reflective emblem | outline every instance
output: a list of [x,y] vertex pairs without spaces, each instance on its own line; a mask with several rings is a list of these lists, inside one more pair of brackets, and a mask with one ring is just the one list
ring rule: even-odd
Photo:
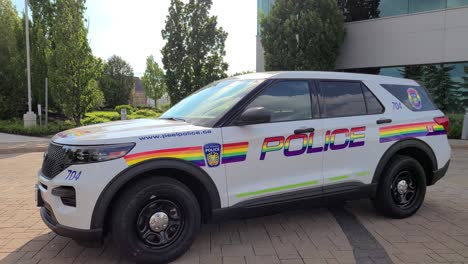
[[217,143],[211,143],[204,145],[203,149],[204,149],[205,158],[209,167],[215,167],[219,166],[220,162],[221,150],[221,145]]

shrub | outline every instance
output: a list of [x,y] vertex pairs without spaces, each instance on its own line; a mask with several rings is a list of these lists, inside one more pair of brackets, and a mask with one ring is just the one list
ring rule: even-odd
[[134,108],[141,109],[146,109],[153,110],[153,107],[145,105],[138,105]]
[[162,112],[166,112],[171,106],[170,104],[163,104],[159,106],[159,108]]
[[90,116],[83,118],[81,121],[81,125],[85,126],[88,125],[98,124],[101,123],[110,122],[111,120],[109,119],[96,116]]
[[130,105],[119,105],[115,107],[115,111],[120,115],[121,111],[121,109],[127,109],[127,115],[128,115],[132,114],[133,110],[134,110],[132,106]]
[[97,117],[105,119],[108,119],[112,121],[120,120],[120,115],[117,113],[113,111],[93,111],[95,112],[90,112],[85,114],[85,117]]
[[463,126],[464,115],[462,114],[450,114],[446,115],[449,117],[450,122],[450,126],[449,130],[448,137],[452,139],[461,139],[462,130]]
[[31,136],[50,136],[54,135],[59,132],[70,129],[75,126],[66,122],[62,123],[49,123],[48,126],[38,126],[27,128],[25,128],[22,121],[17,121],[13,120],[11,121],[0,121],[0,132],[22,135]]
[[148,109],[140,109],[142,110],[138,110],[134,113],[137,115],[143,116],[146,117],[155,117],[159,116],[159,114],[152,110]]

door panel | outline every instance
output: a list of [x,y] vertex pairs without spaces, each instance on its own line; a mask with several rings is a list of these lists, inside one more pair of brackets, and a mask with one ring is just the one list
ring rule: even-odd
[[304,189],[315,188],[320,194],[322,182],[322,152],[317,152],[316,146],[323,146],[323,137],[313,136],[322,133],[322,120],[318,119],[314,120],[311,105],[312,97],[310,93],[309,80],[286,80],[279,81],[264,89],[245,109],[262,107],[271,112],[271,123],[232,126],[222,127],[224,145],[239,142],[248,142],[248,150],[244,161],[225,165],[228,189],[229,205],[233,205],[241,201]]
[[324,127],[326,131],[326,140],[323,155],[323,169],[324,185],[331,185],[348,182],[361,182],[366,184],[371,182],[375,168],[381,156],[379,144],[379,137],[377,120],[383,118],[383,108],[380,103],[361,82],[351,81],[346,81],[330,82],[327,81],[323,82],[319,82],[320,91],[321,95],[320,99],[321,108],[324,119]]
[[323,137],[317,137],[312,133],[294,134],[294,130],[303,127],[314,127],[318,134],[323,134],[322,120],[300,121],[263,124],[235,127],[228,127],[222,128],[224,142],[248,142],[248,150],[245,162],[226,164],[225,166],[227,179],[229,203],[232,205],[244,200],[302,189],[318,187],[322,186],[322,153],[316,151],[316,147],[324,144]]

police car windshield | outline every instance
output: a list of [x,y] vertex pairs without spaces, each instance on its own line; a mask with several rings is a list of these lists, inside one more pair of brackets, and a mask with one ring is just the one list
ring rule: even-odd
[[181,101],[171,108],[160,117],[162,119],[183,120],[189,123],[202,126],[212,126],[228,111],[246,95],[261,83],[264,79],[247,80],[229,79],[215,82],[199,90]]

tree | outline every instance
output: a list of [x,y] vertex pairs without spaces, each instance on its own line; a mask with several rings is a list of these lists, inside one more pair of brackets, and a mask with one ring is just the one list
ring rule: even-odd
[[453,67],[442,64],[440,65],[430,65],[424,66],[423,73],[423,81],[425,86],[429,91],[435,104],[443,111],[456,112],[460,107],[461,103],[460,99],[461,99],[458,89],[459,87],[456,82],[453,81],[450,76],[450,71],[452,71]]
[[154,100],[157,108],[157,100],[163,96],[166,91],[165,77],[163,70],[159,67],[158,63],[154,60],[153,56],[148,56],[146,63],[146,69],[143,77],[142,78],[142,82],[146,95],[150,98]]
[[459,110],[461,110],[468,109],[468,66],[464,66],[464,76],[462,77],[463,81],[464,82],[460,83],[460,87],[459,91],[461,92],[461,99],[462,109]]
[[24,19],[20,19],[16,10],[13,6],[10,0],[0,0],[0,119],[8,119],[19,116],[25,112],[27,103],[26,92],[27,92],[26,85],[25,45],[24,39],[25,33],[23,29]]
[[[29,1],[29,5],[32,12],[32,18],[30,39],[31,39],[30,45],[31,51],[31,81],[33,105],[45,103],[45,78],[48,77],[48,58],[51,54],[51,44],[50,40],[52,23],[55,15],[55,5],[49,0],[39,0],[35,1]],[[49,106],[53,106],[53,98],[49,92]]]
[[216,80],[227,77],[228,64],[224,62],[225,50],[225,41],[228,35],[222,28],[217,26],[217,17],[208,15],[212,4],[212,0],[190,0],[186,5],[180,0],[171,0],[165,28],[162,31],[162,36],[166,43],[162,50],[163,60],[162,58],[163,66],[166,71],[166,81],[168,93],[172,104],[176,103],[191,93],[199,89],[205,85]]
[[408,66],[404,66],[404,67],[400,72],[404,78],[411,79],[416,81],[423,82],[424,76],[424,66],[422,65],[410,65]]
[[230,77],[232,77],[248,74],[255,73],[255,71],[240,71],[242,72],[237,72],[231,75]]
[[81,119],[86,112],[99,105],[102,98],[102,93],[96,84],[95,80],[100,77],[100,61],[93,56],[87,38],[87,31],[84,26],[83,14],[85,9],[84,0],[56,0],[56,13],[51,30],[51,35],[54,48],[49,59],[49,71],[51,91],[54,99],[63,111],[66,116],[72,118],[77,126],[80,125]]
[[344,27],[343,14],[339,9],[335,0],[281,0],[276,2],[272,7],[269,15],[261,18],[261,41],[264,49],[265,69],[270,71],[281,70],[334,70],[335,64],[339,49],[344,39]]
[[104,65],[104,71],[102,77],[100,81],[101,90],[103,91],[105,100],[105,105],[108,107],[113,108],[118,105],[128,104],[134,87],[134,75],[133,70],[129,63],[124,60],[119,56],[113,54]]

